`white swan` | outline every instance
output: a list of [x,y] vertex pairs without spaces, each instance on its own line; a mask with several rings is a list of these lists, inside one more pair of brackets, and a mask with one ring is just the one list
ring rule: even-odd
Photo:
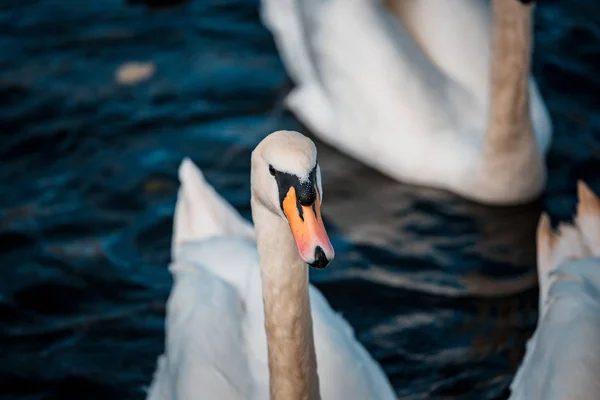
[[167,305],[166,350],[159,360],[147,399],[152,400],[188,400],[269,399],[276,400],[313,399],[336,400],[395,399],[393,389],[379,366],[356,339],[350,326],[330,308],[325,298],[308,281],[307,262],[323,268],[334,254],[320,217],[322,193],[320,171],[316,161],[316,149],[311,140],[296,132],[280,131],[266,137],[253,152],[251,169],[252,207],[258,250],[254,240],[254,230],[204,180],[202,174],[190,160],[184,160],[180,168],[181,187],[174,217],[173,262],[170,268],[174,277],[174,285]]
[[545,167],[543,158],[551,138],[551,121],[534,82],[529,80],[531,49],[532,6],[523,4],[516,0],[492,0],[493,25],[488,4],[482,0],[387,0],[387,8],[383,0],[262,0],[262,19],[273,35],[286,69],[297,85],[286,100],[288,106],[319,138],[395,179],[412,183],[443,188],[480,202],[492,204],[514,204],[529,201],[540,193],[545,183]]
[[528,343],[525,358],[511,386],[511,400],[596,400],[600,398],[600,201],[586,185],[580,182],[578,186],[579,202],[574,225],[561,224],[557,234],[552,233],[548,216],[542,215],[538,228],[538,269],[540,284],[540,315],[537,329]]

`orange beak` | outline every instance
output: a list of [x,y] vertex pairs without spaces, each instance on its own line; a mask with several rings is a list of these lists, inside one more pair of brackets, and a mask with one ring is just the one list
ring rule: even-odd
[[315,202],[310,206],[301,205],[297,200],[295,188],[291,186],[283,201],[283,211],[287,218],[301,258],[309,265],[316,268],[325,268],[334,257],[334,250],[329,239],[322,220],[320,210],[320,197],[317,189],[317,196]]

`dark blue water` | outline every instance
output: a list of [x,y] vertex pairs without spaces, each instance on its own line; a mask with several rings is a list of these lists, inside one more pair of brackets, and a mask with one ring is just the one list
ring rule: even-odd
[[[303,129],[281,104],[291,84],[278,57],[272,39],[258,21],[257,0],[193,0],[175,9],[153,10],[140,1],[108,0],[1,0],[0,13],[0,399],[142,399],[163,347],[165,302],[172,282],[167,270],[172,217],[178,184],[176,172],[182,158],[189,155],[206,173],[207,179],[244,215],[249,217],[249,154],[263,136],[277,129]],[[319,143],[326,196],[324,213],[337,253],[336,263],[311,277],[333,305],[354,325],[358,336],[384,368],[402,399],[446,398],[503,399],[537,317],[534,234],[540,207],[548,209],[554,220],[569,218],[575,207],[575,179],[584,178],[596,192],[600,189],[600,74],[600,12],[594,0],[570,1],[547,0],[538,5],[534,70],[554,120],[555,138],[549,158],[549,184],[542,200],[525,206],[492,208],[470,203],[444,192],[396,183]],[[157,70],[149,80],[134,86],[119,85],[113,77],[118,66],[129,61],[153,62]]]

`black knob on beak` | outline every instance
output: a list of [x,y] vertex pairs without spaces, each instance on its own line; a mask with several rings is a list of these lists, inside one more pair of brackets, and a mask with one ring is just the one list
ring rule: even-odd
[[310,265],[310,266],[318,269],[322,269],[324,268],[329,264],[330,260],[328,260],[323,250],[320,246],[317,246],[315,250],[314,259],[314,260]]

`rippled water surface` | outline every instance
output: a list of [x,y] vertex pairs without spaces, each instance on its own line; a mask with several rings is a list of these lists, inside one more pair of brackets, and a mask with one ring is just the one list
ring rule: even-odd
[[[172,217],[178,183],[175,171],[184,156],[190,156],[206,173],[207,179],[244,215],[249,218],[249,157],[251,149],[265,134],[278,129],[303,129],[281,103],[290,85],[269,33],[260,25],[256,0],[194,0],[174,9],[152,10],[141,1],[5,0],[0,5],[0,397],[7,399],[142,399],[163,346],[165,302],[172,282],[167,269]],[[543,200],[522,207],[491,208],[467,202],[447,193],[394,182],[319,143],[326,195],[324,213],[338,257],[331,267],[310,277],[356,330],[358,337],[384,368],[401,399],[448,398],[503,399],[537,317],[534,235],[540,207],[547,208],[554,220],[569,218],[575,207],[575,180],[581,178],[600,191],[600,96],[600,23],[600,13],[593,0],[574,2],[546,0],[537,7],[534,71],[554,119],[555,137],[549,159],[549,183]],[[155,71],[148,81],[130,86],[117,84],[115,73],[122,64],[133,61],[154,63]]]

